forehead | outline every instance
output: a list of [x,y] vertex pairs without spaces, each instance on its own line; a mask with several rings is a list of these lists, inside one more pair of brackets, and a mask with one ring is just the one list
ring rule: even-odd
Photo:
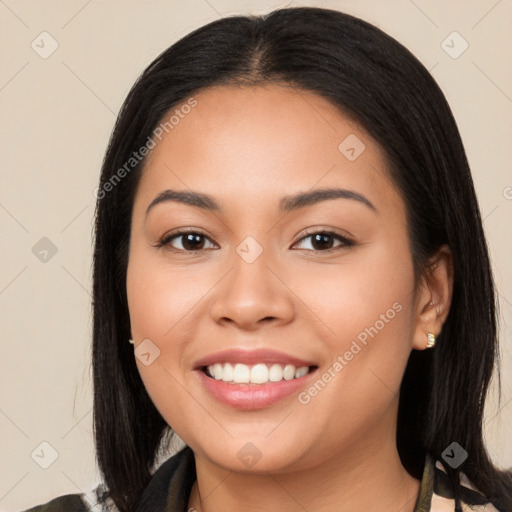
[[188,188],[214,195],[222,202],[243,199],[244,203],[262,206],[264,199],[319,187],[342,186],[373,196],[376,203],[390,203],[397,206],[401,203],[396,188],[389,178],[384,152],[372,137],[357,123],[343,113],[330,102],[316,94],[287,86],[272,85],[252,87],[218,86],[203,90],[193,95],[195,106],[181,110],[189,98],[172,109],[164,120],[174,114],[175,121],[148,156],[139,186],[138,201],[149,204],[156,194],[167,188],[184,190]]

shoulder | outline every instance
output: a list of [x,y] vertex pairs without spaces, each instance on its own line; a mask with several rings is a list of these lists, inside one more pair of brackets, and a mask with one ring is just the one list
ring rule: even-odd
[[[189,447],[185,447],[169,459],[160,464],[143,493],[137,511],[144,512],[148,511],[183,510],[187,503],[190,490],[195,479],[195,466],[193,452]],[[109,497],[104,485],[100,484],[90,492],[84,493],[63,495],[55,498],[47,503],[33,507],[21,512],[118,512],[117,508]]]
[[89,492],[63,495],[55,498],[45,504],[41,504],[21,512],[89,512],[93,510],[96,512],[119,512],[113,503],[108,497],[104,498],[102,497],[105,492],[105,487],[101,484]]
[[[441,512],[447,510],[456,505],[454,500],[455,494],[453,485],[446,472],[440,460],[435,460],[435,474],[431,506],[431,512]],[[467,477],[464,473],[460,473],[460,482],[458,488],[458,493],[461,499],[462,511],[487,512],[500,512],[479,490]]]
[[93,510],[96,512],[119,512],[109,497],[104,484],[100,484],[88,492],[62,495],[57,497],[46,503],[35,506],[21,512],[89,512]]
[[23,512],[85,512],[89,510],[89,508],[86,504],[87,502],[84,494],[68,494],[55,498],[48,503],[36,506],[26,510]]

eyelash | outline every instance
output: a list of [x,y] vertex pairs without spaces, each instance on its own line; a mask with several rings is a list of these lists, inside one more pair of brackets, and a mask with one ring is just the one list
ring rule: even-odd
[[[333,248],[325,250],[315,250],[305,249],[312,252],[325,254],[345,249],[356,244],[353,241],[332,231],[322,230],[313,230],[311,231],[307,231],[305,235],[298,240],[294,245],[316,234],[322,234],[331,235],[343,244],[343,245]],[[154,247],[162,248],[170,244],[173,239],[189,234],[196,234],[208,238],[207,235],[196,229],[191,229],[187,230],[184,230],[164,236]],[[172,248],[172,251],[186,253],[199,253],[207,249],[201,249],[193,251],[181,249]]]

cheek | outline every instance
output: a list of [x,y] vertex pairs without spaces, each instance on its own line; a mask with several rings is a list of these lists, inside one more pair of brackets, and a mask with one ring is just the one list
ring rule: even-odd
[[187,317],[201,297],[201,291],[191,273],[185,269],[181,270],[175,266],[169,267],[158,258],[134,250],[130,257],[127,275],[127,292],[132,334],[135,340],[149,338],[160,344],[172,338],[175,330],[181,330],[188,321]]
[[356,339],[363,343],[377,337],[389,340],[386,344],[390,350],[403,349],[408,334],[413,296],[414,280],[412,261],[406,245],[399,247],[383,243],[376,243],[371,247],[367,247],[349,254],[337,265],[316,265],[313,272],[304,268],[295,273],[300,276],[294,278],[292,273],[286,278],[293,281],[294,290],[318,317],[321,321],[329,341],[328,345],[333,356],[350,348],[350,341]]
[[306,391],[302,401],[322,415],[330,415],[339,430],[358,424],[363,430],[373,424],[397,398],[402,377],[411,349],[414,279],[412,261],[406,246],[399,248],[395,246],[376,244],[372,250],[365,250],[364,257],[349,257],[333,272],[332,266],[325,266],[315,271],[314,288],[308,287],[305,278],[302,288],[297,281],[295,289],[300,296],[307,297],[308,306],[317,313],[321,321],[322,337],[329,353],[329,361],[318,377],[323,381]]
[[[145,340],[150,340],[149,348],[152,353],[149,365],[144,364],[144,358],[136,358],[136,363],[144,385],[154,404],[165,419],[180,433],[182,428],[181,418],[201,415],[201,410],[193,409],[196,404],[187,391],[188,385],[186,360],[187,349],[198,325],[198,319],[207,315],[205,296],[217,281],[210,271],[206,276],[204,267],[197,265],[170,266],[165,263],[164,258],[159,255],[149,254],[146,248],[134,246],[131,250],[127,272],[127,294],[130,319],[131,332],[136,348]],[[153,350],[158,355],[153,360]]]

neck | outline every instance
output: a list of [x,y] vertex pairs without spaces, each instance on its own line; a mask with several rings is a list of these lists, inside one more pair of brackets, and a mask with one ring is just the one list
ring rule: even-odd
[[362,442],[341,453],[336,453],[320,465],[306,470],[262,475],[235,473],[215,465],[203,458],[196,455],[196,465],[197,479],[192,489],[188,507],[201,512],[222,512],[274,510],[285,512],[312,510],[316,512],[338,512],[342,503],[344,512],[395,510],[402,512],[413,512],[419,491],[420,481],[409,475],[401,463],[397,450],[395,435],[382,436],[381,432],[372,441],[366,437]]

